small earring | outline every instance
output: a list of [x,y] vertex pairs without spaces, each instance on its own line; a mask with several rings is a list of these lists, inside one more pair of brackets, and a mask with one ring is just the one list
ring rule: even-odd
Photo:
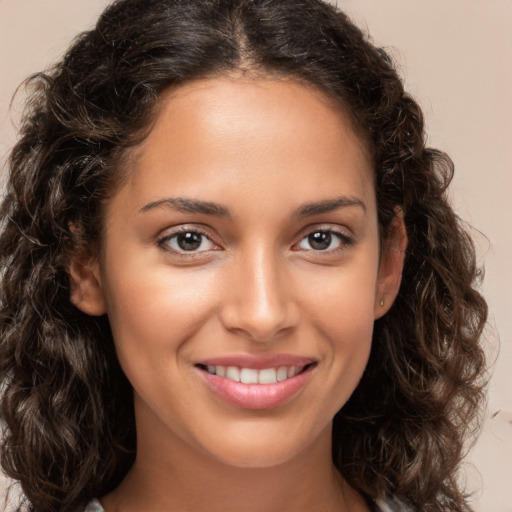
[[384,298],[381,298],[380,305],[382,307],[384,307]]

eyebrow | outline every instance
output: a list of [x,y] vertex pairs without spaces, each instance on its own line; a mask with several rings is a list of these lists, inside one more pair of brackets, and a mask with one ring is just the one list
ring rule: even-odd
[[[170,207],[177,211],[187,213],[197,213],[222,217],[231,217],[230,213],[227,208],[217,203],[202,200],[177,197],[179,198],[166,198],[151,202],[145,205],[140,209],[140,213],[144,213],[160,207]],[[353,197],[341,196],[331,199],[308,203],[301,206],[295,211],[295,216],[300,217],[307,217],[331,212],[342,208],[356,206],[361,208],[366,213],[366,205],[360,199]]]
[[299,207],[296,211],[296,216],[300,217],[304,217],[327,213],[337,210],[341,208],[356,206],[362,208],[362,209],[366,215],[367,209],[365,203],[358,198],[354,197],[339,196],[335,198],[316,202],[308,203]]
[[216,203],[201,200],[185,198],[165,198],[160,200],[154,201],[147,204],[140,209],[141,214],[159,207],[168,206],[180,212],[189,213],[198,213],[223,217],[229,217],[230,215],[229,210],[225,207]]

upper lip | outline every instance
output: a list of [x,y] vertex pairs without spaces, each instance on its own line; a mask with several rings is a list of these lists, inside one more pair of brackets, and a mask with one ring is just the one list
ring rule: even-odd
[[260,354],[258,355],[245,353],[243,354],[236,354],[207,358],[196,361],[196,365],[211,366],[235,366],[240,368],[261,369],[285,366],[305,366],[316,362],[313,358],[289,354]]

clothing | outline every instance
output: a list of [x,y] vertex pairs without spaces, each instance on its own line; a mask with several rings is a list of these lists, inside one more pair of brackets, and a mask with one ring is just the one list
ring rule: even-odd
[[103,508],[97,499],[94,499],[87,505],[84,511],[85,512],[105,512]]
[[[407,508],[395,500],[387,500],[385,503],[384,500],[377,500],[375,503],[375,508],[376,512],[407,512]],[[103,508],[97,499],[93,499],[85,508],[84,512],[105,512]]]
[[411,510],[403,504],[394,499],[390,499],[385,501],[379,498],[376,502],[377,509],[381,512],[411,512]]

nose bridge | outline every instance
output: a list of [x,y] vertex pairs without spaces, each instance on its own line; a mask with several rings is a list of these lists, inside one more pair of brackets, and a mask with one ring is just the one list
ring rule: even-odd
[[223,323],[228,330],[236,331],[248,338],[261,341],[265,341],[275,336],[282,331],[290,328],[296,323],[297,319],[290,288],[286,283],[284,266],[273,248],[261,243],[246,251],[241,251],[232,269],[232,279],[230,285],[230,289],[222,310]]

